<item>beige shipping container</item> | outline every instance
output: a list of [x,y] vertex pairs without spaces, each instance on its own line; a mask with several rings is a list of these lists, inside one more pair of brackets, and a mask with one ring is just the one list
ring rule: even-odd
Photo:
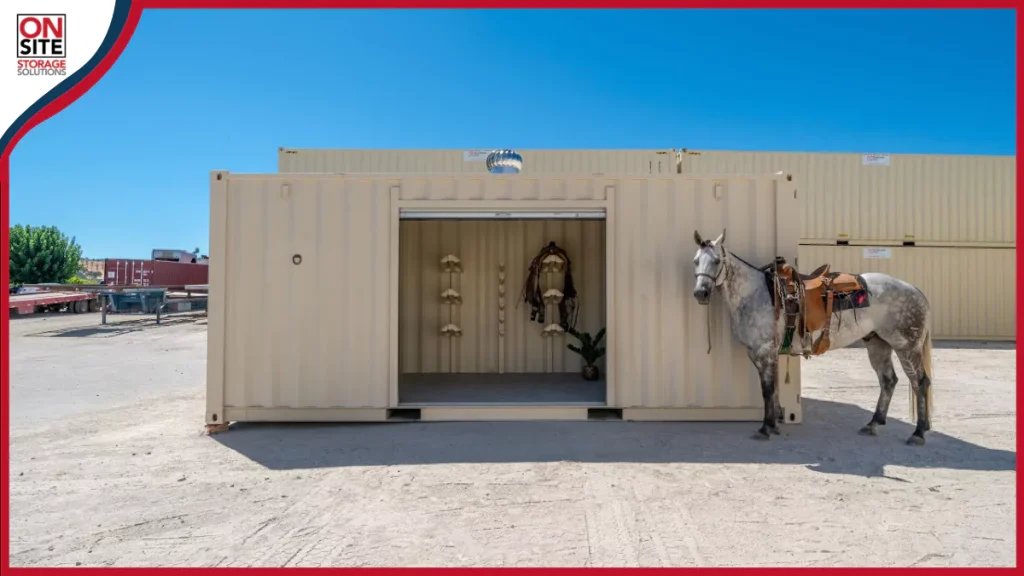
[[[625,420],[760,420],[764,410],[756,371],[731,333],[728,312],[718,299],[703,308],[693,298],[694,229],[711,238],[727,227],[729,249],[752,262],[770,262],[776,255],[797,258],[799,213],[791,182],[780,176],[696,178],[686,176],[474,174],[343,175],[297,174],[248,175],[214,171],[211,176],[211,253],[207,421],[379,421],[412,417],[427,420],[588,419],[594,410],[618,409]],[[580,300],[578,329],[592,333],[607,328],[601,381],[583,381],[578,359],[564,348],[574,339],[564,334],[544,335],[553,317],[534,323],[519,296],[530,259],[551,240],[568,251]],[[779,388],[788,423],[801,422],[799,359],[780,362],[790,376]],[[561,276],[544,277],[544,289],[561,288]],[[706,320],[711,315],[710,355]]]
[[918,246],[943,246],[1014,247],[1016,231],[1016,156],[977,156],[878,154],[798,153],[726,151],[697,151],[684,149],[677,154],[680,173],[693,175],[727,173],[794,173],[801,199],[802,243],[825,244],[847,241],[853,244],[902,245],[911,241]]
[[892,247],[818,246],[804,245],[799,248],[799,266],[807,271],[825,263],[832,263],[832,270],[853,273],[878,272],[891,275],[915,285],[927,296],[932,308],[932,328],[935,339],[1015,341],[1016,307],[1016,251],[1012,248]]
[[[278,173],[374,173],[395,174],[418,173],[488,173],[485,162],[489,149],[307,149],[279,148]],[[676,173],[676,151],[672,149],[650,150],[637,149],[629,150],[544,150],[516,149],[523,159],[522,174],[583,174],[606,173],[651,175]]]

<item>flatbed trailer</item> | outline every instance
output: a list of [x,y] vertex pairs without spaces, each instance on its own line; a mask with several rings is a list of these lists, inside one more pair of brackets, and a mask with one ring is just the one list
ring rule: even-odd
[[39,312],[55,312],[60,311],[66,307],[68,312],[79,313],[100,311],[101,305],[98,294],[94,292],[78,291],[42,291],[10,295],[9,307],[12,314],[24,315]]

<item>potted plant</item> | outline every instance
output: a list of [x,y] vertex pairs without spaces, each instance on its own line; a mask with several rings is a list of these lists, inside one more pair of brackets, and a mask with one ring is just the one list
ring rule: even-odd
[[596,364],[597,360],[605,354],[606,348],[598,345],[605,335],[605,330],[603,327],[594,338],[587,332],[580,332],[574,329],[568,330],[568,333],[579,340],[580,346],[568,344],[567,348],[581,356],[584,362],[581,372],[583,379],[590,381],[597,381],[600,377],[600,371]]

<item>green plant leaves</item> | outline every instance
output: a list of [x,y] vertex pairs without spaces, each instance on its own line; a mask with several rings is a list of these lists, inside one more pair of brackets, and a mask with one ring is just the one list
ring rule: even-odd
[[77,273],[82,250],[73,237],[69,239],[56,226],[42,227],[35,227],[24,225],[17,225],[10,228],[9,261],[10,282],[14,284],[65,283]]
[[580,345],[578,346],[569,343],[566,348],[578,354],[583,358],[587,365],[592,365],[605,354],[607,348],[597,345],[605,335],[605,327],[598,332],[596,337],[592,337],[588,332],[580,332],[573,329],[566,332],[580,341]]

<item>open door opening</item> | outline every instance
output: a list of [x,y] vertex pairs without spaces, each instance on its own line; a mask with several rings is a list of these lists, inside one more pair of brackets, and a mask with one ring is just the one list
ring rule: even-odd
[[605,348],[606,336],[590,349],[582,347],[583,355],[567,348],[570,344],[580,348],[582,343],[568,331],[597,336],[606,326],[606,231],[604,210],[526,212],[402,211],[399,232],[399,363],[398,402],[401,407],[458,406],[606,406],[605,355],[589,363],[591,350]]

